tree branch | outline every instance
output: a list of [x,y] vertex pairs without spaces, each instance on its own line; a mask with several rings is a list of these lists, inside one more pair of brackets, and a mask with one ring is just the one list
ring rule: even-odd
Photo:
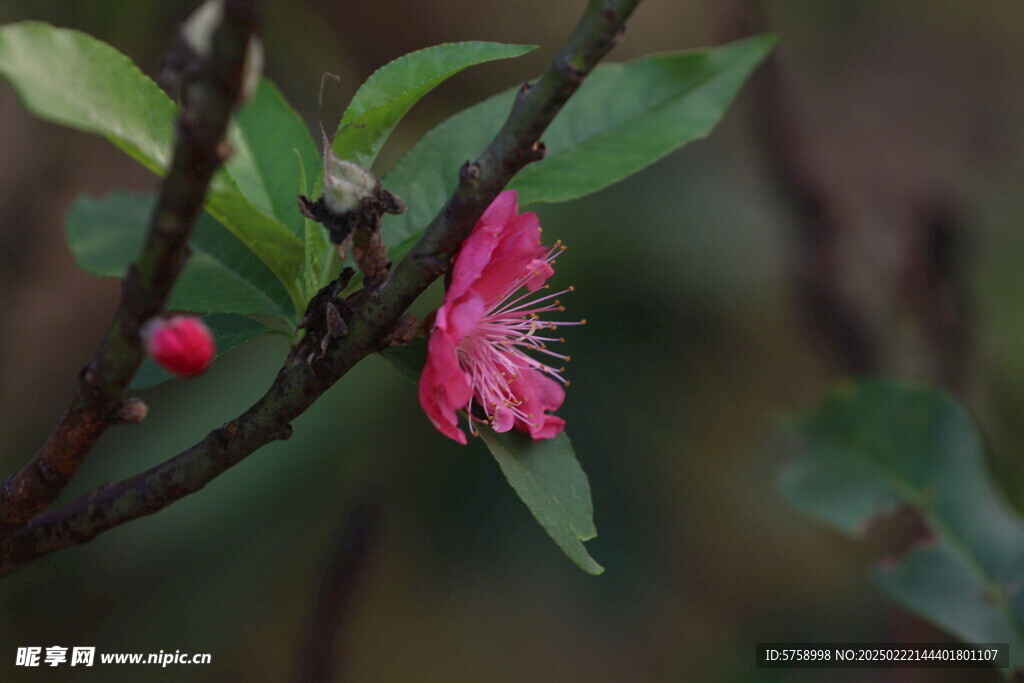
[[227,156],[223,141],[230,117],[242,90],[246,50],[254,26],[254,0],[225,0],[224,20],[214,35],[212,51],[187,89],[183,110],[178,121],[178,137],[171,165],[161,187],[159,198],[151,216],[147,237],[137,263],[132,265],[122,285],[122,297],[111,327],[95,356],[80,373],[78,387],[69,406],[42,447],[27,464],[7,478],[0,490],[0,536],[19,528],[59,496],[108,425],[124,422],[117,417],[121,400],[144,357],[140,333],[142,324],[163,310],[172,287],[188,258],[187,244],[195,218],[203,204],[212,175]]
[[[478,159],[463,166],[458,187],[405,259],[377,287],[365,288],[344,303],[348,333],[335,338],[313,325],[294,348],[266,394],[240,416],[213,431],[200,442],[171,459],[129,479],[99,487],[59,510],[41,515],[0,544],[0,574],[6,574],[25,563],[59,549],[89,541],[102,532],[158,510],[195,491],[266,443],[291,436],[290,423],[361,359],[382,347],[404,311],[449,265],[451,259],[479,217],[521,168],[543,157],[544,147],[538,140],[557,113],[597,63],[618,41],[626,20],[640,0],[591,0],[579,23],[553,61],[535,82],[523,86],[503,127]],[[342,289],[335,283],[311,301],[306,320],[324,319],[322,307],[336,305],[336,293]],[[326,353],[316,352],[326,338]]]

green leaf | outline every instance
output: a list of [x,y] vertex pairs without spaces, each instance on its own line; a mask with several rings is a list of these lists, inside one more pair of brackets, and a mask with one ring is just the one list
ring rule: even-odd
[[105,137],[152,171],[162,173],[169,163],[175,106],[168,97],[125,56],[109,45],[78,31],[57,28],[40,22],[23,22],[0,27],[0,73],[9,80],[26,108],[42,119]]
[[494,60],[516,57],[533,50],[533,46],[512,45],[487,42],[460,42],[433,46],[407,54],[385,65],[372,74],[356,93],[341,120],[333,142],[333,148],[340,158],[369,168],[394,128],[411,107],[430,91],[455,74],[470,66]]
[[[257,257],[211,217],[204,212],[197,221],[190,244],[191,256],[173,289],[168,308],[199,313],[215,312],[272,315],[290,321],[295,314],[290,298],[277,278]],[[87,272],[106,277],[123,277],[129,264],[137,259],[155,201],[154,195],[116,191],[97,199],[84,195],[78,197],[68,212],[65,223],[67,239],[78,264]]]
[[302,119],[290,106],[276,87],[267,80],[263,80],[253,98],[239,111],[229,137],[234,153],[226,165],[241,192],[255,206],[267,214],[275,217],[297,235],[303,235],[304,225],[296,200],[299,177],[316,175],[320,165],[319,154]]
[[[520,205],[570,200],[594,192],[637,172],[685,143],[707,135],[724,113],[748,75],[774,44],[774,36],[760,36],[710,50],[665,53],[627,63],[598,66],[566,105],[543,137],[548,153],[544,160],[526,167],[510,184],[520,192]],[[458,170],[465,161],[477,157],[499,129],[511,108],[516,90],[510,90],[458,113],[429,132],[384,178],[385,187],[404,198],[410,210],[404,215],[385,217],[383,230],[389,248],[418,236],[439,211],[457,183]]]
[[[302,281],[304,300],[309,301],[322,288],[327,284],[330,274],[331,256],[336,252],[329,240],[327,231],[323,225],[303,216],[304,244],[304,258],[302,270]],[[306,197],[311,196],[308,187],[308,177],[304,170],[299,179],[298,192]]]
[[[174,121],[178,109],[167,96],[126,57],[111,46],[83,33],[38,22],[23,22],[0,27],[0,73],[9,80],[27,109],[42,119],[105,137],[155,174],[165,174],[170,159]],[[207,201],[207,209],[267,264],[287,288],[296,304],[300,296],[297,282],[303,256],[302,241],[280,221],[257,208],[244,197],[229,174],[223,170],[215,176]],[[245,142],[234,136],[241,154],[232,165],[251,189],[255,160]]]
[[[273,330],[267,326],[251,318],[242,315],[214,313],[202,318],[213,334],[216,342],[216,352],[217,358],[227,351]],[[173,377],[147,357],[133,379],[131,388],[137,390],[150,388]]]
[[[583,542],[598,536],[593,521],[593,508],[588,480],[577,460],[568,437],[564,432],[552,439],[535,441],[527,435],[516,431],[498,433],[485,426],[479,426],[480,434],[497,461],[507,480],[537,520],[568,557],[583,570],[592,574],[601,574],[604,570],[588,553]],[[427,344],[425,339],[418,337],[411,344],[382,351],[382,356],[390,362],[408,379],[416,383],[426,363]]]
[[480,433],[510,484],[537,520],[568,557],[583,570],[591,574],[601,574],[604,570],[588,553],[582,542],[596,537],[597,533],[592,520],[593,509],[588,481],[574,454],[569,438],[564,432],[554,438],[535,441],[528,435],[517,431],[497,433],[486,427],[480,427]]
[[525,168],[510,185],[519,191],[522,204],[565,201],[590,194],[632,175],[686,143],[705,137],[722,117],[749,75],[774,46],[775,36],[759,36],[707,51],[656,55],[630,64],[612,64],[585,82],[578,97],[571,98],[545,135],[546,159]]
[[304,252],[303,241],[278,220],[257,209],[244,197],[227,174],[218,174],[208,194],[206,210],[230,231],[276,275],[291,297],[294,310],[299,308],[306,302],[302,298],[300,280]]
[[995,488],[988,475],[982,439],[966,410],[950,397],[936,391],[892,381],[874,380],[841,385],[821,406],[796,423],[796,433],[803,444],[800,457],[782,475],[781,488],[790,503],[850,535],[861,537],[873,526],[898,512],[911,515],[925,528],[902,554],[878,565],[873,572],[875,580],[890,597],[968,643],[1010,642],[1011,666],[1024,666],[1024,593],[1019,589],[1024,576],[1024,525]]

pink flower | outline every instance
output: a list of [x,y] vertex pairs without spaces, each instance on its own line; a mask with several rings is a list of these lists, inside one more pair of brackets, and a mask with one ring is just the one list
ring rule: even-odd
[[558,243],[549,249],[540,245],[540,225],[535,213],[518,214],[516,191],[503,191],[478,221],[456,257],[443,305],[438,309],[429,342],[427,363],[419,382],[419,400],[425,412],[441,433],[465,445],[468,437],[457,425],[457,410],[466,410],[470,432],[475,433],[474,422],[487,422],[500,433],[514,428],[528,433],[535,439],[552,438],[563,430],[564,420],[548,412],[559,409],[564,400],[562,368],[554,368],[535,358],[537,354],[566,361],[570,358],[547,349],[547,343],[563,340],[546,335],[546,331],[557,329],[554,323],[541,320],[542,314],[565,310],[555,298],[573,288],[542,296],[535,295],[553,273],[552,263],[564,248]]
[[142,334],[149,354],[161,367],[175,375],[182,377],[191,377],[201,374],[207,369],[215,354],[215,346],[212,334],[207,326],[197,318],[185,315],[177,315],[170,318],[155,318],[145,324]]

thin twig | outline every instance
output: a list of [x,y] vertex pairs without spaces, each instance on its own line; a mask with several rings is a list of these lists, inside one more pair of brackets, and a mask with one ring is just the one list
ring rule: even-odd
[[[327,338],[327,350],[321,357],[313,353],[327,333],[313,329],[296,345],[267,393],[249,409],[181,454],[132,478],[99,487],[61,509],[41,515],[0,544],[0,574],[5,574],[29,561],[68,546],[85,543],[105,531],[158,510],[197,490],[268,442],[290,436],[290,423],[363,357],[382,348],[406,308],[447,268],[450,260],[483,212],[523,166],[544,156],[540,136],[597,63],[618,41],[626,20],[640,0],[591,0],[579,23],[553,61],[536,81],[523,87],[502,129],[479,158],[463,167],[457,189],[411,251],[379,287],[363,290],[346,304],[349,321],[346,335]],[[330,297],[317,297],[310,305],[335,305]],[[309,310],[306,319],[323,318],[322,312]]]
[[367,560],[380,531],[382,511],[381,505],[364,493],[361,500],[352,506],[338,532],[333,546],[311,598],[308,620],[298,649],[296,683],[314,683],[345,680],[340,648],[342,638],[346,635],[346,622],[350,621],[353,602],[361,586]]
[[[755,104],[760,142],[779,195],[789,206],[798,248],[795,294],[807,326],[841,373],[861,376],[887,371],[905,372],[894,347],[892,330],[878,324],[871,311],[878,306],[845,281],[843,274],[852,255],[843,253],[845,241],[842,204],[829,180],[820,145],[815,146],[808,135],[806,117],[795,104],[800,101],[784,66],[784,51],[773,53],[749,84]],[[922,374],[955,390],[963,390],[966,381],[964,357],[968,347],[961,265],[964,236],[956,201],[939,188],[906,200],[905,222],[896,233],[905,236],[898,248],[902,266],[898,280],[890,282],[889,305],[919,330],[915,356],[924,361]],[[739,0],[727,15],[727,37],[750,34],[770,29],[767,13],[772,5],[754,0]],[[871,272],[872,267],[861,255],[855,266],[858,271]],[[875,201],[880,212],[886,208],[881,199]]]
[[845,373],[863,375],[878,369],[879,351],[876,340],[856,303],[845,292],[840,281],[839,258],[839,229],[829,193],[823,184],[801,133],[800,121],[776,54],[771,56],[760,72],[751,79],[751,89],[756,99],[760,129],[768,163],[773,166],[773,175],[781,195],[790,202],[795,232],[800,244],[796,293],[802,313],[810,329],[821,336],[835,363]]
[[[758,140],[778,193],[789,206],[799,249],[794,291],[801,315],[810,331],[819,336],[835,363],[844,373],[865,374],[877,369],[879,350],[861,311],[844,291],[839,278],[839,231],[832,199],[804,134],[802,116],[794,104],[796,100],[782,66],[780,52],[776,50],[750,79],[749,88],[756,107]],[[770,28],[770,5],[756,0],[738,0],[724,5],[723,36],[729,40],[761,32]]]
[[111,327],[93,359],[80,373],[79,384],[71,403],[41,448],[28,463],[8,478],[0,489],[0,536],[21,527],[60,495],[107,426],[118,423],[118,410],[124,394],[144,357],[139,328],[150,318],[162,311],[176,278],[188,260],[187,244],[196,215],[202,207],[210,180],[227,155],[223,141],[230,117],[241,92],[246,48],[254,26],[254,0],[226,0],[223,22],[214,36],[211,55],[189,86],[178,126],[178,137],[171,165],[161,187],[159,198],[151,216],[147,237],[137,264],[132,265],[123,283],[121,300]]

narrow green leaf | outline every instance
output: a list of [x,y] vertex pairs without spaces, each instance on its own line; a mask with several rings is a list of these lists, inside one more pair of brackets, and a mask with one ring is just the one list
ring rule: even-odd
[[[686,143],[707,135],[724,113],[748,75],[775,43],[772,36],[760,36],[710,50],[665,53],[627,63],[598,66],[553,122],[543,139],[549,152],[544,160],[526,167],[510,185],[519,191],[521,204],[564,201],[595,192],[638,171]],[[384,178],[385,187],[404,198],[409,207],[407,214],[385,217],[383,231],[389,248],[417,237],[441,208],[455,186],[460,165],[480,153],[502,125],[516,93],[512,89],[458,113],[429,132]]]
[[11,84],[26,108],[42,119],[105,137],[153,172],[162,173],[169,162],[175,106],[168,97],[125,56],[109,45],[78,31],[57,28],[40,22],[22,22],[0,27],[0,72]]
[[913,515],[925,529],[900,555],[878,565],[872,574],[883,590],[898,602],[967,642],[1009,642],[1012,667],[1024,665],[1024,594],[1018,589],[1024,577],[1024,525],[993,485],[987,473],[983,442],[968,413],[953,399],[936,391],[892,381],[874,380],[841,385],[821,406],[797,422],[794,429],[802,444],[800,457],[782,474],[781,488],[790,503],[848,534],[862,537],[871,527],[898,512]]
[[470,66],[494,60],[516,57],[531,51],[535,47],[486,42],[459,42],[428,47],[403,56],[378,69],[358,90],[342,118],[333,141],[333,148],[339,157],[369,168],[394,128],[411,107],[430,91],[452,76]]
[[[204,313],[213,312],[272,315],[287,320],[294,319],[295,312],[288,294],[273,273],[233,235],[204,212],[197,221],[190,244],[191,257],[175,285],[168,305],[170,309]],[[85,195],[79,196],[69,210],[65,223],[67,239],[78,264],[88,272],[105,277],[123,277],[129,264],[138,257],[155,200],[153,195],[115,191],[97,200]]]
[[[272,331],[269,327],[247,316],[232,314],[214,313],[202,317],[216,339],[217,357],[231,349]],[[131,388],[137,390],[150,388],[173,377],[148,358],[143,363],[132,382]]]
[[[304,300],[308,301],[323,287],[327,284],[330,268],[330,259],[334,251],[327,235],[327,230],[320,224],[303,216],[304,246],[304,258],[302,270],[302,280]],[[311,196],[308,187],[308,176],[300,164],[301,173],[299,180],[298,192],[305,196]]]
[[757,36],[711,50],[657,55],[627,64],[613,64],[599,70],[586,81],[577,97],[571,98],[544,136],[547,152],[545,159],[524,169],[510,185],[520,193],[521,203],[560,202],[588,195],[632,175],[686,143],[705,137],[722,117],[751,72],[770,51],[775,42],[774,36]]
[[239,112],[229,138],[235,152],[226,165],[241,192],[255,206],[269,215],[274,216],[296,235],[303,236],[304,222],[296,201],[300,175],[315,177],[320,165],[319,154],[301,117],[292,109],[278,89],[267,80],[263,80],[254,96]]
[[596,537],[597,533],[592,520],[593,510],[588,480],[575,457],[569,438],[564,432],[554,438],[535,441],[526,434],[514,431],[499,434],[488,428],[480,427],[480,434],[497,461],[510,484],[537,520],[568,557],[583,570],[591,574],[601,574],[604,570],[588,553],[582,542]]
[[[598,536],[593,521],[593,509],[588,479],[577,461],[568,437],[564,432],[552,439],[535,441],[527,435],[516,431],[499,433],[480,425],[479,432],[498,463],[507,480],[537,520],[568,557],[583,570],[592,574],[601,574],[604,570],[589,554],[582,542]],[[381,354],[412,382],[417,382],[426,362],[427,342],[419,336],[409,345],[387,349]]]
[[206,210],[229,230],[274,273],[291,296],[294,308],[299,309],[305,302],[302,298],[300,280],[304,251],[303,241],[279,221],[257,209],[244,197],[227,174],[219,174],[207,197]]

